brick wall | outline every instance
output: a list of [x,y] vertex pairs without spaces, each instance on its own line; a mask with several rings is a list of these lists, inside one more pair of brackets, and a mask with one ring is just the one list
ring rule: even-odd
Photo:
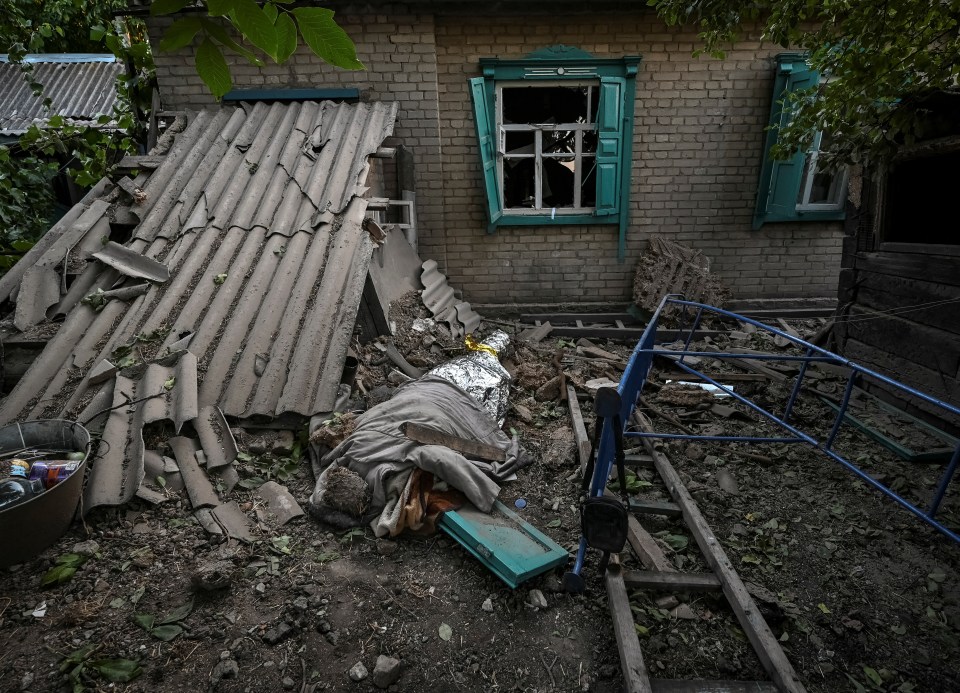
[[[283,65],[266,64],[262,69],[252,65],[240,56],[227,54],[235,88],[360,88],[362,101],[395,101],[400,104],[394,139],[408,147],[414,156],[417,188],[421,193],[418,202],[418,222],[429,228],[442,228],[443,196],[427,194],[441,186],[434,31],[433,16],[391,9],[389,14],[362,14],[336,13],[337,20],[355,42],[358,56],[367,69],[363,71],[350,71],[334,68],[322,61],[303,46]],[[194,66],[194,48],[171,53],[155,52],[158,80],[164,109],[216,107],[216,103],[197,75]],[[148,19],[152,43],[156,46],[163,31],[172,21],[167,18]]]
[[[694,31],[668,29],[646,12],[595,17],[522,16],[501,20],[485,16],[437,18],[436,40],[445,190],[446,234],[424,238],[424,251],[442,258],[453,284],[469,287],[469,299],[479,302],[586,300],[624,300],[629,297],[636,260],[650,235],[658,234],[703,250],[738,298],[835,295],[842,234],[841,224],[769,224],[754,232],[751,227],[764,135],[770,108],[775,47],[762,48],[758,42],[742,42],[722,61],[691,57],[697,45]],[[642,56],[636,87],[630,222],[626,263],[617,263],[615,226],[501,228],[493,235],[485,235],[482,183],[466,79],[477,76],[480,57],[514,58],[555,43],[574,46],[600,57]]]
[[[748,40],[735,47],[723,61],[691,57],[697,45],[694,31],[666,28],[644,9],[628,13],[502,17],[408,13],[394,9],[388,14],[336,15],[355,42],[368,71],[356,73],[332,69],[301,48],[288,64],[257,69],[238,58],[232,60],[236,86],[359,86],[365,99],[393,99],[401,103],[396,135],[415,155],[421,256],[433,258],[473,303],[627,301],[636,260],[653,233],[702,249],[713,261],[713,267],[739,298],[829,296],[835,295],[842,234],[841,223],[766,224],[759,232],[750,229],[772,88],[775,47]],[[617,262],[617,232],[615,226],[560,226],[503,228],[487,235],[481,173],[467,79],[478,75],[480,57],[517,58],[554,43],[571,45],[601,57],[642,56],[637,83],[627,261]],[[157,55],[158,74],[166,108],[211,104],[192,67],[191,52]]]

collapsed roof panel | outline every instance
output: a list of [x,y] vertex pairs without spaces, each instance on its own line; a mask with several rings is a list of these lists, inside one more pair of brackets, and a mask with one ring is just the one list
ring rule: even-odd
[[[228,417],[273,417],[286,413],[307,415],[332,409],[373,246],[362,226],[367,201],[361,199],[367,159],[393,130],[396,104],[341,104],[306,102],[248,106],[197,113],[176,137],[162,165],[136,179],[134,194],[106,189],[98,195],[111,205],[86,203],[85,213],[108,219],[123,206],[141,220],[123,251],[165,265],[170,275],[165,284],[152,283],[143,294],[111,301],[110,290],[143,281],[126,278],[115,269],[90,260],[77,279],[94,301],[62,300],[66,316],[56,335],[0,407],[0,421],[76,414],[93,395],[85,376],[97,364],[134,345],[134,352],[159,357],[189,334],[189,351],[198,357],[199,407],[218,405]],[[58,244],[78,241],[66,233],[49,245],[53,254],[63,256]],[[313,142],[322,130],[322,146]]]
[[[124,71],[124,64],[112,58],[108,61],[101,56],[91,55],[85,59],[82,55],[65,62],[27,60],[31,65],[30,79],[26,79],[18,64],[0,61],[0,135],[21,135],[33,124],[45,124],[51,117],[59,115],[76,123],[95,124],[98,115],[111,115],[117,95],[116,80]],[[44,93],[36,96],[30,86],[31,79],[44,85]],[[44,106],[44,97],[48,97],[53,101],[49,109]]]

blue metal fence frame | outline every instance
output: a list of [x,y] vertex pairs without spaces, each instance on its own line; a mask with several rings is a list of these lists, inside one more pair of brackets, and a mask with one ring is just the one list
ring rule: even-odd
[[[747,317],[710,305],[685,300],[678,296],[665,296],[645,329],[631,356],[617,389],[622,401],[621,420],[625,439],[642,438],[699,440],[715,442],[804,443],[817,449],[850,471],[863,481],[903,507],[955,542],[960,543],[960,535],[936,520],[936,515],[960,463],[960,441],[938,482],[929,510],[919,508],[836,452],[832,447],[844,418],[856,383],[861,378],[869,379],[922,400],[960,418],[960,408],[940,400],[787,333]],[[656,355],[668,354],[682,370],[714,386],[791,434],[783,437],[764,437],[678,434],[628,431],[629,422]],[[783,414],[778,416],[684,362],[687,356],[706,357],[719,360],[742,359],[800,362],[800,368]],[[789,419],[800,391],[808,365],[813,362],[824,362],[849,368],[850,372],[836,418],[826,439],[821,441],[791,425]],[[689,347],[706,312],[744,323],[785,339],[804,350],[804,355],[772,354],[767,355],[689,351]],[[655,350],[656,330],[662,316],[672,307],[682,307],[681,318],[696,310],[682,350]],[[594,497],[602,496],[614,463],[614,440],[613,421],[609,419],[605,422],[589,492]],[[585,539],[581,537],[573,572],[580,575],[587,549]],[[686,328],[681,322],[679,334],[683,335]]]

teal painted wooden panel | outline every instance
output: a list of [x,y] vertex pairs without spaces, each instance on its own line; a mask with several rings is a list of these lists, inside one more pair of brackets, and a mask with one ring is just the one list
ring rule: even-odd
[[525,521],[497,500],[490,514],[481,512],[470,504],[456,511],[446,511],[439,523],[439,527],[457,541],[490,570],[512,588],[529,579],[566,563],[569,557],[567,552],[557,543]]

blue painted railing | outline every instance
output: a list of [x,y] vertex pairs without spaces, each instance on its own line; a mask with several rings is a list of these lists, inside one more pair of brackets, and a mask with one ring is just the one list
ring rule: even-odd
[[[787,333],[752,319],[709,305],[685,300],[677,296],[667,296],[663,300],[642,335],[630,358],[618,387],[622,403],[623,438],[645,438],[699,440],[715,442],[804,443],[817,449],[846,468],[863,481],[903,507],[955,542],[960,543],[960,535],[937,520],[936,515],[960,463],[960,441],[940,478],[928,509],[919,508],[839,454],[833,446],[849,405],[856,381],[861,379],[878,383],[931,404],[945,413],[960,418],[960,408],[940,400]],[[680,369],[717,388],[784,430],[789,436],[779,437],[680,434],[630,431],[631,417],[655,357],[659,354],[671,357]],[[683,362],[689,356],[709,358],[715,360],[743,359],[800,362],[799,371],[783,412],[778,416]],[[823,362],[850,368],[850,373],[831,429],[825,440],[819,440],[788,422],[801,389],[808,365],[813,362]],[[705,314],[720,316],[755,326],[759,330],[785,339],[804,350],[804,355],[709,352],[689,351],[690,345]],[[668,308],[679,307],[681,318],[689,317],[689,312],[696,311],[690,328],[680,325],[679,334],[686,334],[683,350],[656,350],[655,345],[657,326]],[[612,419],[606,419],[589,491],[591,496],[602,496],[614,463],[614,435]],[[585,559],[586,541],[581,537],[573,572],[579,576]]]

